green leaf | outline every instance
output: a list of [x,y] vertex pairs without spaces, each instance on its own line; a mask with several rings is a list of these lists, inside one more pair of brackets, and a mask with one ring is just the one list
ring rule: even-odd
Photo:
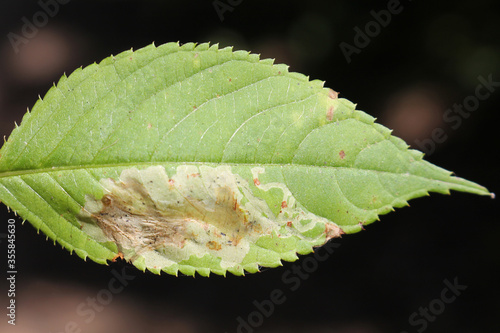
[[50,238],[81,257],[104,263],[121,255],[143,271],[193,274],[258,272],[259,266],[276,267],[284,260],[292,261],[332,238],[360,230],[394,208],[407,205],[407,200],[426,195],[431,191],[448,194],[450,189],[484,195],[490,195],[484,187],[453,176],[449,172],[422,160],[422,153],[408,149],[407,145],[348,100],[338,98],[337,93],[301,74],[289,72],[286,65],[274,65],[271,59],[260,60],[257,55],[218,46],[168,43],[119,54],[63,77],[27,114],[0,151],[0,200]]

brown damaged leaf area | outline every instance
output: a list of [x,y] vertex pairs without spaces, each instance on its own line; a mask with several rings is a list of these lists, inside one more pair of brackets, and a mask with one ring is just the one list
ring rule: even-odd
[[338,99],[338,96],[340,94],[336,91],[332,89],[329,89],[329,98],[332,99]]
[[337,226],[329,223],[325,224],[325,233],[326,237],[325,242],[326,242],[333,238],[338,238],[345,234],[343,230]]
[[[302,233],[314,229],[318,222],[325,225],[322,244],[332,238],[339,237],[343,232],[338,226],[297,206],[295,199],[283,183],[257,184],[262,190],[267,191],[273,188],[279,188],[283,194],[277,194],[275,200],[281,209],[277,216],[269,207],[269,203],[254,195],[248,182],[255,184],[259,173],[264,173],[265,169],[252,170],[253,177],[246,180],[239,175],[232,173],[229,166],[214,167],[182,165],[170,170],[170,177],[163,166],[154,166],[140,170],[136,168],[124,169],[117,179],[103,178],[99,181],[105,192],[100,199],[87,195],[81,218],[82,226],[90,235],[100,242],[114,242],[117,254],[114,259],[122,258],[135,264],[138,259],[147,267],[160,268],[182,262],[192,257],[203,258],[208,255],[219,261],[222,269],[237,267],[251,251],[251,247],[262,237],[275,235],[280,238],[303,237]],[[313,237],[322,237],[320,233]]]
[[167,214],[159,211],[145,202],[150,201],[144,196],[142,203],[146,209],[140,211],[122,199],[112,194],[106,194],[102,199],[103,209],[96,214],[91,214],[97,224],[107,237],[115,242],[121,254],[126,249],[134,249],[137,255],[149,250],[155,250],[170,244],[182,248],[187,237],[190,236],[185,229],[185,218],[174,210]]
[[[241,207],[233,190],[227,186],[213,188],[213,197],[208,200],[201,200],[195,197],[183,196],[172,202],[166,202],[164,207],[158,207],[156,202],[151,199],[147,189],[137,181],[122,182],[110,180],[120,190],[104,195],[101,200],[102,208],[98,212],[90,214],[92,218],[103,232],[107,238],[115,242],[120,253],[126,253],[126,259],[133,259],[145,252],[171,246],[183,248],[187,240],[199,242],[199,230],[204,230],[210,233],[210,225],[217,228],[218,234],[211,234],[212,237],[227,238],[226,245],[237,246],[243,237],[251,231],[262,232],[260,225],[249,223],[249,213]],[[208,249],[217,251],[221,249],[220,241],[211,241],[205,242]],[[174,180],[169,178],[168,182],[171,191],[176,191]],[[193,228],[191,224],[198,224],[200,228]],[[133,250],[134,255],[130,256],[129,250]]]
[[[329,107],[326,113],[326,120],[329,122],[333,120],[334,116],[335,107],[333,105]],[[328,97],[333,100],[338,99],[338,94],[340,94],[332,89],[329,89]]]
[[[335,112],[335,108],[332,104],[326,111],[326,120],[328,121],[332,121]],[[335,99],[334,100],[339,98],[339,93],[332,89],[331,89],[329,90],[328,91],[328,98],[333,99]]]

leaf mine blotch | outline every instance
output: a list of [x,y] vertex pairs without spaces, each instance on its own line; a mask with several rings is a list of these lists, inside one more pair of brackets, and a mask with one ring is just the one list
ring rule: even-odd
[[[83,223],[83,227],[99,241],[114,243],[118,252],[127,260],[134,262],[141,257],[145,260],[148,267],[162,267],[180,263],[193,257],[201,258],[207,255],[219,260],[222,269],[239,265],[261,237],[277,237],[285,241],[294,237],[304,238],[303,233],[315,229],[319,222],[325,230],[322,237],[325,241],[333,237],[339,237],[342,232],[339,227],[327,220],[310,213],[301,208],[286,186],[281,183],[262,184],[258,182],[252,182],[264,192],[272,189],[279,190],[276,200],[281,209],[278,213],[273,213],[268,203],[253,193],[247,180],[232,172],[231,167],[227,166],[212,167],[208,166],[182,165],[169,169],[168,173],[163,166],[155,166],[142,169],[132,168],[123,170],[118,179],[106,178],[99,180],[105,192],[100,199],[88,196],[84,211],[91,223]],[[257,179],[259,175],[266,172],[264,168],[253,168],[251,181]]]
[[[100,200],[89,198],[85,208],[107,239],[115,243],[119,251],[124,253],[126,259],[133,260],[138,256],[150,251],[157,251],[177,260],[186,259],[183,252],[201,255],[208,251],[220,251],[226,248],[239,248],[235,251],[245,252],[247,246],[240,244],[243,238],[250,239],[262,233],[270,233],[273,226],[259,217],[265,212],[248,208],[252,205],[241,206],[242,193],[236,182],[244,182],[225,168],[199,168],[204,171],[202,176],[197,167],[191,166],[180,166],[170,178],[163,167],[156,166],[141,170],[135,168],[127,169],[122,172],[119,180],[105,179],[100,182],[107,192]],[[189,247],[189,251],[181,251]]]

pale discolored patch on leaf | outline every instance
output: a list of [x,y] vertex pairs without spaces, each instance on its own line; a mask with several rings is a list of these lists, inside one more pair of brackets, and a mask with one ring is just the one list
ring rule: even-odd
[[[212,167],[208,166],[180,165],[176,167],[175,172],[169,176],[163,166],[154,166],[140,170],[133,168],[123,170],[117,180],[106,178],[99,181],[105,193],[99,200],[88,195],[81,219],[83,224],[82,230],[101,240],[115,243],[119,252],[127,260],[134,262],[141,258],[146,266],[155,269],[177,266],[191,257],[201,258],[208,256],[213,260],[218,262],[220,270],[234,269],[238,270],[253,245],[262,237],[277,237],[283,240],[293,236],[308,239],[302,235],[319,225],[324,229],[325,240],[341,236],[342,230],[332,222],[306,211],[298,206],[295,199],[285,184],[277,183],[258,184],[259,188],[266,192],[277,188],[281,194],[273,197],[282,207],[277,215],[272,212],[265,200],[254,195],[247,180],[232,172],[229,166]],[[264,172],[265,168],[253,168],[251,171],[255,180]],[[95,225],[101,230],[101,234],[96,234]]]

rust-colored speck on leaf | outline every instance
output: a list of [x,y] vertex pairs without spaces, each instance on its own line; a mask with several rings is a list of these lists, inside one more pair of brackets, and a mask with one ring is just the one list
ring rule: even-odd
[[345,153],[342,149],[339,153],[339,155],[340,159],[344,159],[345,157]]
[[329,92],[329,98],[333,99],[337,99],[338,98],[338,94],[340,94],[332,89],[330,89]]
[[287,208],[288,206],[286,201],[282,201],[281,206],[281,208]]
[[123,261],[124,257],[124,254],[122,252],[118,252],[118,254],[111,259],[112,262],[116,262],[118,258],[122,259]]
[[334,106],[330,106],[330,107],[327,112],[326,117],[327,121],[332,121],[334,116]]
[[258,178],[256,178],[253,180],[255,185],[258,186],[260,185],[260,182]]
[[215,241],[210,241],[207,243],[207,247],[212,250],[213,250],[217,251],[222,249],[221,244]]

